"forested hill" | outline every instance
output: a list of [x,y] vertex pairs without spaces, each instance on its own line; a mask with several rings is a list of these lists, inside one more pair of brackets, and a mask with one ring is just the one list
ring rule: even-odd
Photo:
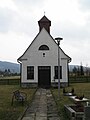
[[10,72],[15,73],[20,73],[20,65],[16,63],[9,62],[5,61],[0,61],[0,71],[10,70]]
[[[20,73],[20,65],[18,63],[14,63],[5,61],[0,61],[0,71],[4,71],[9,69],[11,73]],[[78,68],[77,69],[81,67],[78,65],[69,65],[69,71],[72,72],[74,68]],[[83,67],[84,72],[86,69],[86,67]],[[90,67],[88,67],[87,68],[90,72]]]
[[[69,65],[69,71],[71,72],[76,69],[77,71],[80,70],[81,66],[79,65]],[[90,73],[90,67],[88,66],[82,66],[82,68],[84,72],[88,70]]]

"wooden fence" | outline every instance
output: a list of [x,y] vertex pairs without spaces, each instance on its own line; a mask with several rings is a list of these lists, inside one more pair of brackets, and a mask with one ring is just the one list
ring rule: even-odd
[[85,83],[90,82],[90,76],[69,76],[69,82],[72,83]]
[[18,76],[14,76],[10,77],[1,77],[0,80],[0,85],[19,85],[20,83],[20,77]]
[[[20,83],[20,77],[14,77],[16,76],[12,77],[6,77],[0,78],[0,85],[19,85]],[[90,81],[90,76],[69,76],[69,83],[89,83]]]

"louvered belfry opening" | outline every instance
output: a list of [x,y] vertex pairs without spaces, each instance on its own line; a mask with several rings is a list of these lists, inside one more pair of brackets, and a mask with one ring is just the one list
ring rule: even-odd
[[44,27],[49,34],[50,34],[50,30],[51,22],[45,15],[38,21],[39,27],[39,33],[41,31],[43,27]]

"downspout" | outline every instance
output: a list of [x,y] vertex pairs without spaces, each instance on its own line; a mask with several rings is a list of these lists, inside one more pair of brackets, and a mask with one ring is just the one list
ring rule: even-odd
[[67,63],[68,75],[68,87],[70,83],[69,72],[69,63],[70,63],[72,59],[70,58]]
[[68,87],[70,82],[69,79],[69,64],[67,62],[67,67],[68,71],[67,69],[68,73]]
[[17,61],[20,65],[20,88],[21,86],[21,81],[22,69],[22,64],[18,59]]

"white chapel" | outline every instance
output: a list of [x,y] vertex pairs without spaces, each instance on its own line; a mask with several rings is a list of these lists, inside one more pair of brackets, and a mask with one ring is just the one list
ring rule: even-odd
[[[58,84],[58,45],[54,38],[51,36],[50,31],[51,21],[44,15],[38,22],[39,28],[39,32],[29,46],[23,54],[23,55],[19,57],[17,61],[20,63],[21,69],[21,86],[24,87],[46,87],[57,86]],[[60,59],[60,85],[65,86],[69,85],[68,84],[69,79],[68,76],[68,65],[71,61],[71,58],[67,55],[66,55],[64,51],[59,47]]]

